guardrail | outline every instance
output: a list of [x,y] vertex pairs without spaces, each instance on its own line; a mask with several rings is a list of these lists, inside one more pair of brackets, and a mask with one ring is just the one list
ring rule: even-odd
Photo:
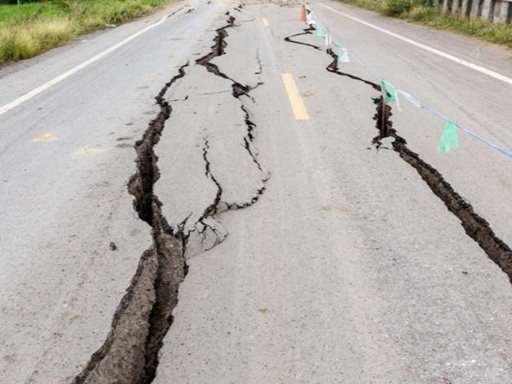
[[437,0],[439,5],[442,7],[443,12],[457,14],[474,19],[480,19],[497,23],[511,23],[512,19],[512,0]]

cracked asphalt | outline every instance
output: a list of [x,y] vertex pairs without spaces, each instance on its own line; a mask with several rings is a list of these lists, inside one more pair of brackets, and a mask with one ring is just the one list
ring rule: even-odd
[[[32,60],[0,69],[0,108],[152,24],[161,23],[0,116],[0,382],[5,383],[128,383],[132,384],[205,383],[426,383],[503,384],[512,383],[512,225],[510,160],[468,137],[460,136],[461,147],[446,157],[435,152],[443,124],[402,101],[402,111],[382,106],[380,87],[358,63],[337,64],[322,42],[299,19],[298,6],[284,2],[186,0],[131,23],[91,35]],[[511,52],[496,46],[374,15],[330,0],[316,0],[310,5],[333,35],[391,81],[465,125],[498,142],[512,144],[510,85],[411,45],[336,13],[334,9],[511,77]]]

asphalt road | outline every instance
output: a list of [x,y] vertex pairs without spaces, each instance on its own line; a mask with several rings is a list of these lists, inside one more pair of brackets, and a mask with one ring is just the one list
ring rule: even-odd
[[259,1],[233,2],[182,1],[141,20],[87,36],[71,45],[0,70],[0,368],[1,383],[309,383],[382,383],[499,384],[512,383],[512,224],[512,159],[460,132],[460,147],[447,156],[435,152],[444,123],[401,98],[401,111],[391,103],[391,136],[372,144],[380,123],[374,119],[381,93],[373,83],[381,76],[462,125],[511,150],[512,138],[512,53],[504,48],[386,18],[329,0],[312,1],[310,6],[332,35],[378,74],[377,79],[356,61],[325,70],[333,61],[320,38],[304,31],[298,7]]

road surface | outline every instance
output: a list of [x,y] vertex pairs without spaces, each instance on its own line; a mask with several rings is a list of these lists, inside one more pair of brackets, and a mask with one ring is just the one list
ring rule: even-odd
[[512,382],[512,230],[512,160],[460,131],[460,147],[447,156],[435,152],[444,123],[401,98],[400,111],[394,102],[384,115],[378,80],[381,76],[451,119],[510,150],[512,110],[512,53],[504,48],[383,17],[330,0],[311,1],[313,13],[343,45],[363,61],[336,65],[321,39],[299,19],[299,6],[261,1],[196,1],[180,2],[143,19],[89,36],[31,60],[0,69],[0,320],[0,375],[2,383],[248,383],[474,383],[499,384]]

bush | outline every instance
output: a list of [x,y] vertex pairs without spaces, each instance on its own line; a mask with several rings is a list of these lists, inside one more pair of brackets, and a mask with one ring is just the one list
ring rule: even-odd
[[410,0],[387,0],[385,7],[384,13],[387,15],[392,16],[399,16],[403,14],[407,13],[411,10],[413,6],[413,2]]
[[407,17],[408,20],[419,21],[427,21],[431,20],[436,16],[438,11],[436,8],[429,6],[417,5],[419,6],[415,6],[408,12]]

